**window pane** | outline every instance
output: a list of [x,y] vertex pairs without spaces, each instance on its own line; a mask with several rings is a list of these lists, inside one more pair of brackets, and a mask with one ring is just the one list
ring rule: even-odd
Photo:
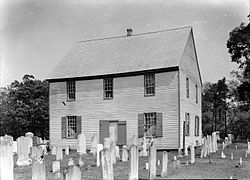
[[144,116],[145,114],[144,118],[145,116],[144,121],[144,136],[156,136],[156,113],[145,113]]
[[112,99],[113,97],[113,79],[109,78],[110,79],[104,79],[104,99]]
[[144,87],[145,89],[145,95],[154,95],[155,93],[155,75],[153,74],[149,75],[145,75],[144,78],[145,83],[144,81],[145,87]]
[[75,88],[76,90],[75,85],[75,81],[68,81],[67,84],[67,94],[68,100],[75,100]]
[[67,137],[70,138],[75,138],[76,136],[77,125],[76,120],[76,116],[68,116],[67,119],[68,117],[67,132]]

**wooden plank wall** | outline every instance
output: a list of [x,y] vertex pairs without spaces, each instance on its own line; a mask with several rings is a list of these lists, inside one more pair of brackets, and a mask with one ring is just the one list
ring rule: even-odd
[[[50,139],[51,145],[69,145],[75,149],[77,141],[74,139],[61,139],[61,117],[75,115],[82,116],[82,131],[86,134],[87,140],[87,148],[89,148],[91,137],[93,133],[99,134],[99,120],[112,120],[127,121],[127,143],[134,134],[137,136],[138,114],[149,112],[159,112],[163,113],[163,137],[155,139],[157,148],[162,149],[174,149],[178,148],[178,77],[178,71],[170,72],[159,73],[155,75],[156,85],[156,95],[151,97],[144,97],[144,77],[143,75],[114,78],[114,96],[113,100],[103,100],[103,80],[101,79],[76,81],[76,101],[71,102],[67,102],[66,97],[66,82],[60,82],[50,83]],[[66,106],[64,106],[62,102],[66,102]]]

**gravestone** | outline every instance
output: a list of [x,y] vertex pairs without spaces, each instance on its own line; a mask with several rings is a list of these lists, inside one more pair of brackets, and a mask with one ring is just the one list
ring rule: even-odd
[[211,153],[214,153],[215,151],[215,147],[214,144],[215,146],[214,140],[214,136],[212,134],[211,139]]
[[63,158],[62,147],[57,147],[56,150],[56,158],[57,162],[58,160],[62,160]]
[[134,143],[130,148],[129,164],[129,180],[137,180],[138,178],[138,168],[139,164],[138,153],[138,148]]
[[229,142],[228,137],[225,137],[225,146],[226,148],[229,144]]
[[191,152],[191,164],[194,164],[195,162],[195,151],[194,144],[191,144],[190,148]]
[[30,165],[32,162],[30,158],[29,159],[30,145],[30,137],[26,137],[22,136],[17,139],[18,153],[18,159],[16,164],[19,166],[23,166]]
[[242,158],[240,158],[239,164],[242,166],[243,162],[242,164]]
[[104,148],[106,148],[110,149],[111,142],[110,138],[104,138]]
[[250,153],[250,142],[248,142],[248,148],[247,151],[249,155]]
[[103,145],[101,144],[97,144],[97,162],[96,160],[97,164],[97,167],[101,166],[100,165],[100,153],[103,148]]
[[84,166],[84,160],[82,156],[80,156],[79,159],[79,166],[82,167]]
[[33,158],[32,165],[32,180],[46,180],[46,172],[45,163],[43,158],[35,158],[34,160]]
[[226,158],[226,156],[223,151],[222,149],[221,154],[221,158],[224,159]]
[[85,154],[86,154],[86,138],[85,134],[82,133],[78,135],[78,152],[80,155]]
[[201,151],[200,158],[204,158],[205,147],[205,143],[203,143],[202,146]]
[[120,151],[119,146],[115,146],[115,157],[118,159],[120,159]]
[[208,144],[206,136],[204,139],[204,158],[206,158],[208,153]]
[[0,139],[0,179],[3,180],[14,180],[14,176],[13,169],[14,168],[13,161],[13,138],[10,136],[1,136]]
[[33,146],[38,146],[36,145],[40,144],[39,137],[35,136],[33,138],[32,136]]
[[96,155],[97,151],[97,149],[98,139],[97,134],[93,134],[92,138],[91,139],[91,146],[90,153],[93,153],[91,154]]
[[124,162],[128,160],[128,152],[127,147],[125,144],[122,149],[122,162]]
[[149,170],[149,163],[147,161],[145,164],[145,169],[148,170]]
[[222,144],[222,148],[224,151],[225,147],[225,142],[223,142]]
[[111,159],[111,150],[107,148],[104,148],[101,152],[101,156],[102,172],[102,179],[105,180],[114,180],[114,176],[113,167]]
[[156,158],[157,153],[156,148],[154,144],[154,142],[152,143],[151,144],[149,151],[149,173],[150,179],[152,179],[156,178],[156,160],[157,156]]
[[65,149],[65,155],[69,155],[69,146],[66,146]]
[[162,155],[163,155],[162,162],[162,166],[161,177],[167,177],[168,171],[168,154],[165,150]]
[[68,166],[73,166],[74,164],[74,159],[73,158],[69,158],[68,162]]
[[213,153],[212,148],[212,137],[213,136],[209,135],[209,142],[208,140],[209,144],[209,154],[212,153]]
[[81,180],[81,171],[79,167],[74,165],[72,166],[68,166],[65,170],[65,180]]
[[178,152],[178,153],[177,157],[184,157],[182,155],[182,151],[179,147]]
[[217,132],[214,132],[212,133],[214,146],[215,152],[218,150],[217,137]]
[[142,156],[147,156],[148,155],[147,150],[147,141],[145,137],[143,137],[142,148]]
[[43,151],[44,156],[45,155],[49,154],[47,152],[47,146],[43,144],[39,145],[39,147],[41,147]]
[[57,147],[56,146],[52,146],[51,149],[51,153],[52,155],[56,155],[56,151]]
[[231,152],[231,156],[230,159],[233,160],[233,154]]
[[61,172],[60,171],[60,161],[53,161],[52,164],[52,172],[55,173]]
[[25,132],[25,137],[28,137],[33,138],[34,136],[35,135],[31,132],[27,132],[26,134]]
[[231,144],[233,139],[233,135],[232,134],[228,134],[228,143]]
[[188,146],[186,144],[184,152],[184,156],[188,156],[189,155],[188,152]]
[[110,146],[111,154],[111,160],[114,165],[116,162],[116,154],[115,143],[113,142],[112,141]]
[[17,154],[17,150],[18,152],[17,147],[17,141],[13,141],[13,154]]

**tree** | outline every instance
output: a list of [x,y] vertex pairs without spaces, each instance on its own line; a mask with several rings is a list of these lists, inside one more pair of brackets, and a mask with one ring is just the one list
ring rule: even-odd
[[[237,89],[239,93],[239,100],[240,100],[245,103],[245,107],[244,107],[246,111],[249,110],[250,100],[250,90],[249,92],[250,84],[250,23],[247,24],[241,23],[240,26],[235,28],[230,32],[228,42],[227,40],[227,45],[228,51],[231,55],[231,61],[236,63],[239,64],[239,70],[242,71],[243,77],[244,78],[241,83]],[[250,21],[250,15],[248,15],[249,19]]]
[[48,138],[49,122],[48,116],[49,111],[48,96],[48,84],[46,81],[42,81],[34,79],[34,76],[30,75],[25,75],[22,80],[22,82],[15,81],[10,84],[7,89],[7,94],[5,91],[5,97],[2,103],[1,102],[1,109],[5,110],[2,113],[3,117],[1,120],[3,126],[5,130],[4,134],[10,134],[15,138],[19,136],[24,135],[24,133],[29,131],[34,133],[34,134],[43,138],[45,137]]

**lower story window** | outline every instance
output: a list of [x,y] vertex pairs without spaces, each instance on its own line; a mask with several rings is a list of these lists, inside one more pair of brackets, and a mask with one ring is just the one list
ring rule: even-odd
[[74,138],[76,135],[77,131],[77,127],[76,116],[68,116],[67,119],[67,138]]
[[61,120],[62,134],[62,138],[77,138],[77,137],[81,132],[81,116],[65,116],[67,117],[62,117]]
[[144,135],[145,137],[150,136],[154,136],[152,137],[156,136],[156,113],[145,113],[144,116],[145,116],[144,119]]

